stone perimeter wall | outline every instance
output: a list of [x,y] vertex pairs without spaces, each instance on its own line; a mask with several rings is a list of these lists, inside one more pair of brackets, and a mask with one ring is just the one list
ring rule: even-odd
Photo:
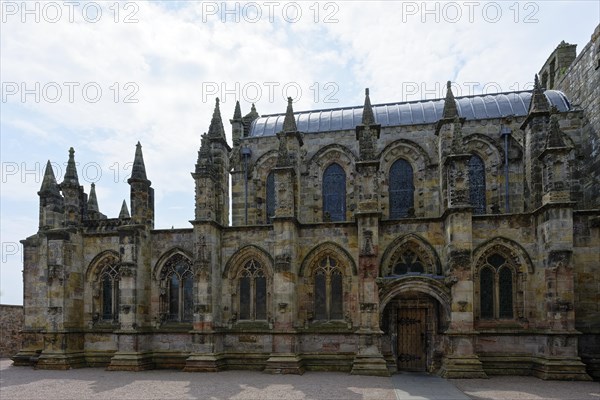
[[20,350],[22,339],[22,335],[21,331],[23,327],[24,318],[23,313],[23,306],[17,305],[4,305],[0,304],[0,357],[10,357],[16,354]]

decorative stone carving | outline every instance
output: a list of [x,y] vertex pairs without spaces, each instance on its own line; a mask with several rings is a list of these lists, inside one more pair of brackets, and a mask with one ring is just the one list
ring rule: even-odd
[[550,252],[548,258],[548,268],[554,271],[564,268],[573,269],[570,261],[571,259],[572,252],[568,250],[555,250]]
[[452,250],[448,256],[448,268],[446,272],[447,275],[453,274],[457,271],[462,270],[470,270],[471,264],[471,252],[468,250]]
[[48,274],[47,281],[50,286],[53,282],[58,282],[61,286],[69,278],[70,274],[65,271],[65,267],[62,265],[48,265]]
[[135,266],[129,265],[121,265],[119,269],[120,277],[123,278],[128,277],[126,278],[135,277],[136,273],[136,269]]
[[288,151],[287,142],[287,136],[283,131],[277,134],[278,141],[279,139],[279,144],[277,162],[276,167],[286,167],[291,165],[290,156]]
[[377,304],[375,303],[365,303],[361,302],[360,305],[360,311],[363,312],[369,313],[373,313],[377,311]]
[[276,272],[286,272],[291,270],[291,257],[290,255],[286,253],[287,254],[281,254],[276,256],[275,259],[275,268]]
[[374,255],[373,240],[373,232],[370,230],[364,230],[363,232],[364,244],[363,248],[360,254],[362,256],[367,256]]

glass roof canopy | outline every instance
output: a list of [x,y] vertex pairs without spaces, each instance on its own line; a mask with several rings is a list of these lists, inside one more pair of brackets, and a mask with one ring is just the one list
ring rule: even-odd
[[[460,97],[456,98],[459,115],[467,120],[475,120],[499,118],[510,116],[527,116],[532,91],[523,91],[483,95]],[[372,105],[376,122],[383,127],[428,124],[436,123],[442,117],[445,100],[442,99]],[[352,130],[361,123],[363,106],[299,112],[295,114],[298,131],[305,133],[313,133],[346,130]],[[282,130],[285,114],[274,114],[259,117],[251,125],[249,137],[272,136]],[[546,90],[545,94],[551,105],[555,106],[561,112],[570,110],[571,106],[567,98],[562,92],[553,90]]]

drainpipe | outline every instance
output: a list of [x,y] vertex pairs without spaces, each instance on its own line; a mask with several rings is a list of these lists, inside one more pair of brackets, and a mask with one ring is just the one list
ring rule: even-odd
[[245,193],[245,198],[244,202],[245,210],[245,225],[248,225],[248,160],[251,155],[251,150],[247,146],[241,147],[241,155],[244,161],[244,166],[243,171],[244,175]]
[[509,149],[508,148],[508,141],[512,131],[509,127],[502,124],[501,127],[500,134],[504,139],[505,171],[505,211],[507,214],[510,212],[509,199],[509,172],[508,153]]

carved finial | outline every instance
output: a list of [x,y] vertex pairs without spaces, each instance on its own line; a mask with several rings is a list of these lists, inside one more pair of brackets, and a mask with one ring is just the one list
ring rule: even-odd
[[363,110],[362,121],[361,121],[363,125],[372,125],[376,122],[375,121],[374,115],[370,99],[369,93],[369,89],[367,87],[365,90],[365,98]]
[[283,131],[286,132],[295,132],[297,131],[297,127],[295,119],[294,114],[292,103],[292,98],[288,96],[288,101],[286,113],[283,124]]
[[219,104],[220,102],[219,98],[216,98],[215,106],[213,114],[209,128],[208,133],[209,138],[221,139],[225,140],[225,132],[221,116]]
[[145,167],[142,150],[142,144],[138,141],[136,145],[136,148],[132,170],[131,179],[136,179],[147,180],[146,170]]
[[541,112],[550,112],[550,105],[548,100],[544,93],[544,89],[542,88],[540,84],[538,75],[536,73],[534,80],[534,87],[532,93],[531,101],[529,109],[530,114],[534,112],[538,113]]
[[444,107],[443,112],[443,119],[452,119],[459,116],[455,98],[451,88],[451,81],[447,81],[447,91],[445,99]]
[[125,200],[123,200],[121,209],[119,215],[118,219],[128,219],[130,218],[130,214]]
[[236,101],[236,103],[233,118],[235,120],[239,120],[242,118],[241,109],[239,101]]
[[95,185],[96,184],[92,183],[90,193],[88,199],[87,208],[88,212],[99,212],[99,210],[96,193],[95,189]]
[[74,151],[73,147],[70,147],[69,152],[69,157],[66,171],[64,179],[62,184],[64,185],[65,183],[79,186],[76,164],[74,158],[75,151]]
[[40,195],[46,195],[50,194],[53,195],[60,196],[60,192],[58,184],[56,180],[50,160],[48,160],[45,170],[43,179],[40,190],[38,193]]
[[564,140],[564,135],[560,128],[558,119],[556,115],[552,115],[550,119],[550,126],[546,140],[546,149],[553,148],[562,148],[567,147]]

